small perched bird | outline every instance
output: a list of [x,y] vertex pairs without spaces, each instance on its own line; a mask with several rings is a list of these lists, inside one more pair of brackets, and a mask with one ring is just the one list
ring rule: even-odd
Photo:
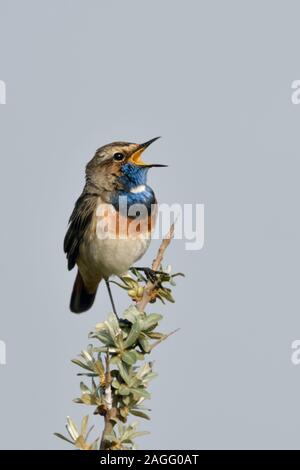
[[70,300],[70,310],[75,313],[81,313],[89,309],[93,304],[100,281],[105,280],[114,312],[117,315],[110,289],[109,282],[110,275],[122,275],[138,260],[143,256],[149,245],[156,218],[156,200],[154,192],[147,184],[147,175],[149,168],[167,166],[158,164],[147,164],[141,160],[141,153],[159,137],[141,144],[122,142],[115,142],[99,148],[90,162],[86,165],[86,182],[82,193],[76,203],[69,221],[69,226],[64,241],[64,250],[67,257],[69,271],[77,264],[78,270]]

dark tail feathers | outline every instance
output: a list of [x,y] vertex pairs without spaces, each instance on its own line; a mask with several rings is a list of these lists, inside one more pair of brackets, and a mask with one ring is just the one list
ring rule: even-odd
[[78,272],[74,284],[70,302],[70,309],[72,312],[77,314],[82,313],[90,309],[94,302],[95,296],[96,296],[97,288],[94,293],[89,293],[86,289],[83,280],[79,271]]

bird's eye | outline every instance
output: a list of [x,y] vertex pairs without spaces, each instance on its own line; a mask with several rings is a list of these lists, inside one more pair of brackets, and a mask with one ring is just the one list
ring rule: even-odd
[[125,157],[122,153],[118,152],[119,153],[115,153],[113,157],[113,158],[115,161],[119,161],[119,162],[124,160],[125,158]]

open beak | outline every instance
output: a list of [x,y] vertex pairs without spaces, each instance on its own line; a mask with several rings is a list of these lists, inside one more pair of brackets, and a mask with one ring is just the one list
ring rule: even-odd
[[144,162],[141,158],[141,156],[145,149],[158,139],[161,137],[156,137],[144,143],[139,145],[137,149],[133,152],[128,161],[138,166],[141,166],[149,168],[154,167],[165,167],[168,165],[160,164],[148,164]]

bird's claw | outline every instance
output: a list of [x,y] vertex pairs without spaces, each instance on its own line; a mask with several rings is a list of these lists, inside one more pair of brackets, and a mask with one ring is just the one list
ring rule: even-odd
[[129,269],[133,272],[134,272],[134,270],[143,272],[147,280],[152,281],[150,282],[154,283],[158,281],[158,277],[166,273],[162,272],[164,271],[160,271],[154,270],[148,267],[134,267]]

